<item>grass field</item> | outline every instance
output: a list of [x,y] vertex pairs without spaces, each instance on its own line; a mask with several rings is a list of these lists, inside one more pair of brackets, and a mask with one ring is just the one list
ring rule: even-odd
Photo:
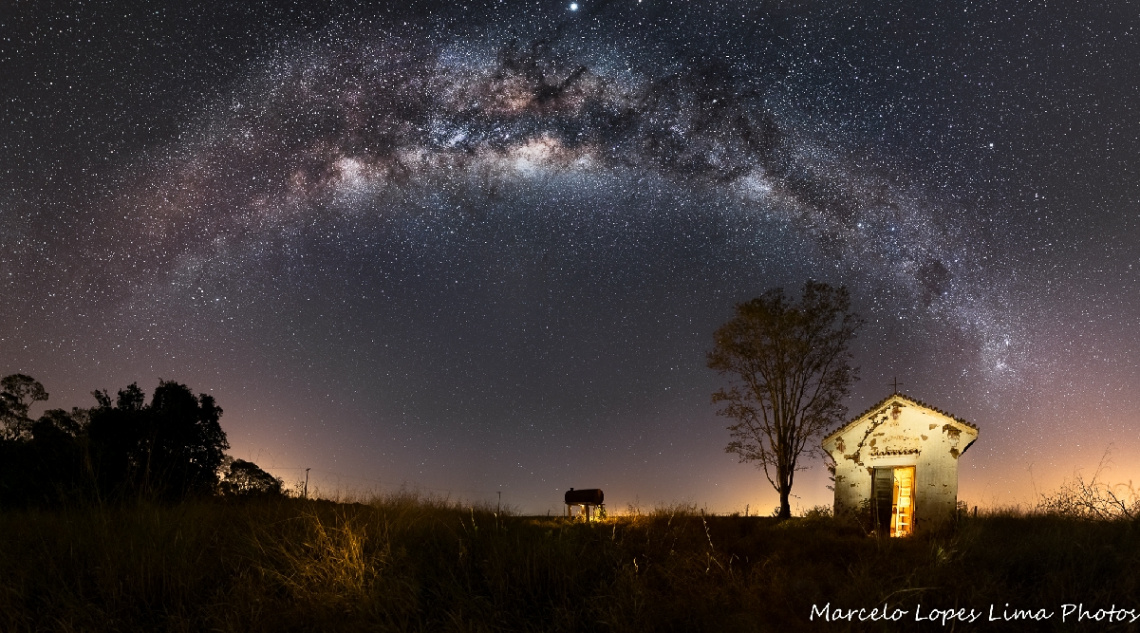
[[[286,498],[237,503],[214,499],[177,505],[0,513],[0,631],[453,631],[1140,630],[1140,524],[1128,521],[1085,521],[1008,513],[965,519],[941,532],[894,540],[867,537],[857,525],[817,516],[779,523],[770,518],[706,516],[684,506],[586,524],[559,518],[511,516],[412,496],[397,496],[362,505]],[[1118,614],[1075,623],[1078,611],[1061,620],[1063,605],[1080,603],[1091,614],[1110,608],[1137,610],[1137,624]],[[884,604],[908,612],[894,621],[858,620]],[[943,624],[939,610],[965,609]],[[1003,615],[1039,617],[1004,620]]]

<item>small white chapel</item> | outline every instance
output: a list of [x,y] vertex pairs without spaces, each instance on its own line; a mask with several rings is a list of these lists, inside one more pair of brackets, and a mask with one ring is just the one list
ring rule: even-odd
[[960,458],[977,439],[979,430],[975,425],[896,391],[826,437],[822,442],[823,448],[835,461],[834,508],[835,516],[869,509],[878,533],[905,537],[918,529],[934,527],[950,519],[957,510],[958,468]]

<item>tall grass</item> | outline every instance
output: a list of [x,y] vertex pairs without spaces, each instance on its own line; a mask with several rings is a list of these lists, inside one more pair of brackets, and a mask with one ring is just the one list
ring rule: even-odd
[[[1092,522],[1059,517],[1000,514],[965,520],[940,532],[897,540],[869,538],[859,527],[819,514],[780,523],[771,518],[707,516],[686,504],[589,524],[558,518],[507,516],[488,509],[403,494],[362,504],[292,499],[229,502],[209,500],[177,505],[0,513],[0,631],[638,631],[931,630],[939,625],[809,621],[812,605],[859,609],[888,604],[905,609],[1004,606],[1057,609],[1063,602],[1084,602],[1086,606],[1140,608],[1140,525],[1130,521]],[[985,625],[987,630],[1022,627],[999,622]],[[1038,628],[1072,629],[1053,620]]]

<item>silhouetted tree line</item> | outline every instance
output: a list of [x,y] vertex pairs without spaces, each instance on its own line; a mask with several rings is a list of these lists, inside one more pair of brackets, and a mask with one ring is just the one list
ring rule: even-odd
[[0,507],[48,506],[92,502],[156,501],[173,503],[190,497],[213,495],[241,496],[282,494],[282,481],[248,461],[231,458],[224,453],[230,446],[219,422],[222,410],[209,394],[196,395],[185,385],[171,381],[161,381],[147,404],[146,395],[135,383],[119,391],[113,399],[105,390],[93,392],[97,405],[91,408],[50,409],[34,420],[29,416],[33,404],[48,400],[48,394],[38,380],[18,373],[0,379]]

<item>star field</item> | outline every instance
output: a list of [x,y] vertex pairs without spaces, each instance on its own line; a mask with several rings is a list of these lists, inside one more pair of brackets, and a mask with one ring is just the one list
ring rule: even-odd
[[[502,498],[528,512],[557,507],[562,489],[601,486],[614,506],[689,500],[719,512],[771,506],[775,497],[757,472],[722,453],[728,437],[708,398],[720,384],[704,363],[712,332],[739,302],[777,285],[797,289],[807,277],[848,286],[866,323],[855,345],[862,376],[849,407],[852,415],[885,395],[894,376],[909,394],[978,424],[982,435],[963,463],[961,497],[983,505],[1024,503],[1078,469],[1092,469],[1109,454],[1108,478],[1127,481],[1140,443],[1140,194],[1140,90],[1130,78],[1140,49],[1140,18],[1123,3],[1079,10],[1026,3],[995,7],[964,2],[934,7],[856,3],[818,7],[785,3],[617,1],[423,3],[387,10],[353,4],[259,3],[243,7],[16,3],[3,11],[0,50],[0,372],[32,374],[46,385],[52,407],[90,406],[88,391],[174,379],[216,397],[234,452],[293,482],[310,466],[318,488],[332,494],[406,487],[476,499]],[[819,463],[796,483],[803,507],[830,502]]]

